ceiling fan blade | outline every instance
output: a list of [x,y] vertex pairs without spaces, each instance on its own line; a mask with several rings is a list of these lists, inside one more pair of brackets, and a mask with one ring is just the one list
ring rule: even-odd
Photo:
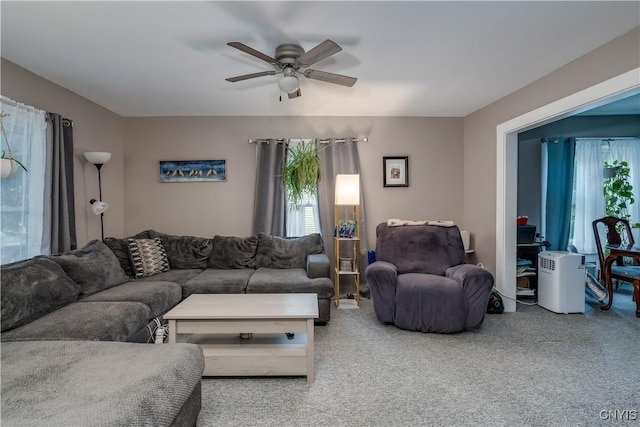
[[279,64],[275,59],[246,45],[240,42],[230,42],[226,44],[228,45],[256,57],[269,63],[275,65]]
[[228,78],[224,80],[231,82],[236,82],[254,78],[259,77],[273,75],[277,74],[277,72],[275,71],[262,71],[264,72],[260,72]]
[[289,99],[293,99],[301,96],[301,91],[298,87],[298,90],[294,92],[290,93],[288,93],[288,97]]
[[333,73],[310,69],[303,72],[304,76],[308,78],[341,85],[351,87],[357,82],[357,78],[342,75]]
[[296,59],[297,64],[303,67],[307,67],[341,51],[343,49],[334,42],[328,39],[318,45],[307,52],[303,54]]

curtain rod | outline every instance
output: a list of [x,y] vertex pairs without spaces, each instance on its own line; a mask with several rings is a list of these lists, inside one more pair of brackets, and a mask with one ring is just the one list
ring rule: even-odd
[[[277,138],[259,138],[255,139],[251,138],[247,140],[249,144],[255,144],[261,142],[274,141],[278,143],[283,143],[291,139]],[[318,143],[323,144],[329,144],[333,142],[336,143],[342,143],[346,141],[348,137],[343,137],[339,138],[322,138],[324,139],[310,138],[312,139],[316,139]],[[364,142],[364,143],[368,142],[368,137],[364,137],[360,138],[352,137],[352,141],[357,143],[358,142]]]
[[541,138],[540,142],[543,143],[549,143],[547,142],[553,143],[557,143],[561,141],[566,142],[570,140],[570,138],[556,137],[544,137],[546,138]]
[[[609,137],[576,137],[575,140],[587,139],[591,140],[600,139],[604,143],[608,143],[616,141],[620,141],[636,139],[640,139],[640,137],[617,137],[613,138]],[[541,143],[552,142],[558,142],[563,139],[566,141],[571,138],[551,137],[545,137],[540,140]]]
[[576,138],[577,140],[582,139],[601,139],[602,142],[607,142],[621,141],[635,139],[639,139],[640,137],[636,136],[634,137],[625,137],[605,138],[600,137],[592,138],[587,138],[583,137],[581,138]]

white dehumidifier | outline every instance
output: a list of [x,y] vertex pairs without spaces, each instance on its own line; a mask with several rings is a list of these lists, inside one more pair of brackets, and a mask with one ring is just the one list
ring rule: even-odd
[[586,278],[585,259],[584,255],[563,251],[543,251],[538,254],[538,305],[544,308],[557,313],[585,313],[585,286]]

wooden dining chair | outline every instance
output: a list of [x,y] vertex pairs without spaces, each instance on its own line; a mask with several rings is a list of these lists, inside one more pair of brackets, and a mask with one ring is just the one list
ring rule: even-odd
[[[605,252],[605,245],[628,244],[632,245],[635,243],[630,224],[625,219],[608,216],[593,221],[592,225],[598,253],[600,269],[599,270],[599,277],[600,281],[604,281],[605,275],[603,269],[607,255]],[[638,306],[637,313],[640,312],[640,260],[635,259],[632,265],[625,264],[623,257],[618,257],[611,267],[611,280],[630,282],[633,286],[633,299]],[[609,295],[609,303],[602,309],[607,309],[611,306],[613,298],[613,291],[612,286],[608,289]],[[603,236],[607,239],[605,241],[601,240]],[[616,290],[618,287],[618,283],[616,283]]]

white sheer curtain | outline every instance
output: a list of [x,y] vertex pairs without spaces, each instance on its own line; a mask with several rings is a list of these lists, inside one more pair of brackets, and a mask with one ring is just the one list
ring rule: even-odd
[[[2,123],[15,158],[25,165],[27,172],[21,168],[11,177],[0,180],[0,204],[2,212],[0,216],[0,255],[2,264],[27,258],[44,253],[49,246],[50,237],[44,228],[45,218],[44,219],[45,203],[50,205],[50,200],[45,197],[46,143],[46,126],[45,116],[46,112],[2,97],[0,105],[3,114]],[[2,150],[7,152],[7,142],[2,135]]]
[[319,233],[320,231],[317,197],[313,196],[308,199],[306,203],[302,205],[296,210],[289,209],[286,213],[286,236],[290,237],[301,236],[313,233]]
[[[640,138],[615,138],[610,144],[610,161],[616,160],[627,162],[630,170],[630,182],[633,187],[633,191],[635,202],[628,207],[628,211],[631,216],[630,223],[632,224],[640,222]],[[640,229],[633,229],[634,238],[636,242],[640,242]]]
[[[628,209],[632,224],[640,221],[640,138],[613,138],[606,147],[602,138],[576,138],[576,157],[573,201],[575,209],[575,215],[569,243],[576,247],[577,251],[584,254],[593,254],[597,252],[593,235],[592,221],[606,215],[604,198],[602,190],[603,174],[602,170],[604,165],[605,157],[608,162],[619,161],[626,161],[630,169],[630,183],[632,184],[635,201]],[[633,232],[636,242],[640,242],[640,229],[634,229]]]
[[576,138],[575,160],[574,195],[575,216],[570,244],[574,245],[579,253],[586,254],[593,254],[597,252],[592,226],[593,220],[603,217],[605,213],[605,206],[602,185],[595,185],[603,182],[603,167],[602,142],[600,138],[596,139]]

